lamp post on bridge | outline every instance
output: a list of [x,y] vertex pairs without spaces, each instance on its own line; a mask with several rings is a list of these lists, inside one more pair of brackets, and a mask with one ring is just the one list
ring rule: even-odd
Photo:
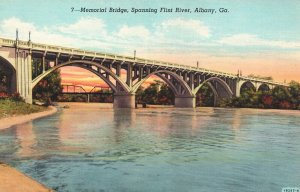
[[19,40],[18,29],[17,27],[16,32],[16,41],[18,41]]
[[18,29],[17,27],[16,32],[16,41],[15,46],[18,47],[19,36]]
[[134,50],[134,61],[136,58],[136,50]]

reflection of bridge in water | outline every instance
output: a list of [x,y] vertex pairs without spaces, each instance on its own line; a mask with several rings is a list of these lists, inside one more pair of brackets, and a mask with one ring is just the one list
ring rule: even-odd
[[[87,70],[95,74],[103,80],[112,89],[114,96],[114,107],[119,108],[135,108],[135,95],[139,87],[151,76],[155,75],[164,81],[172,90],[175,96],[175,107],[195,107],[195,97],[203,85],[208,85],[214,93],[214,100],[216,105],[221,100],[240,95],[241,90],[246,87],[255,90],[268,90],[272,89],[276,86],[286,86],[286,84],[263,79],[248,77],[237,74],[226,73],[207,69],[172,63],[145,59],[141,58],[117,55],[83,50],[52,45],[39,44],[28,41],[13,40],[0,38],[0,65],[9,70],[10,74],[9,87],[9,92],[19,92],[25,99],[27,103],[32,103],[32,90],[45,76],[62,67],[69,66],[76,66]],[[120,78],[124,74],[126,75],[126,79]]]
[[83,87],[84,86],[76,85],[62,84],[62,86],[63,88],[61,93],[59,94],[66,95],[85,95],[87,98],[86,102],[90,102],[90,99],[91,95],[112,96],[113,94],[111,88],[98,86],[94,86],[90,91],[86,91]]

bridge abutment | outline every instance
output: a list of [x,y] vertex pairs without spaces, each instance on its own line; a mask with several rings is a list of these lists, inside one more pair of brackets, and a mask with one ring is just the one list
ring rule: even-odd
[[178,96],[180,97],[175,97],[175,107],[182,108],[195,108],[196,104],[196,98],[192,96],[184,97],[180,96],[182,97]]
[[135,108],[135,94],[115,94],[114,97],[113,107],[116,108]]

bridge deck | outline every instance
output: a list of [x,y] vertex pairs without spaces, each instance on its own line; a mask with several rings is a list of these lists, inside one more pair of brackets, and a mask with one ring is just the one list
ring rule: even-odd
[[174,63],[147,59],[120,55],[107,53],[98,52],[66,47],[51,45],[44,44],[34,43],[27,41],[20,41],[16,42],[16,40],[7,39],[3,38],[0,38],[0,46],[5,47],[13,47],[17,46],[19,48],[31,50],[36,51],[49,52],[65,54],[70,55],[75,55],[87,57],[94,59],[92,60],[101,59],[108,59],[116,61],[131,62],[131,63],[149,65],[155,65],[164,67],[180,69],[208,74],[212,74],[216,76],[228,77],[234,79],[238,78],[251,81],[271,84],[278,85],[287,86],[287,84],[279,82],[257,78],[253,78],[245,76],[239,76],[235,74],[206,69],[204,68],[199,68],[191,66]]

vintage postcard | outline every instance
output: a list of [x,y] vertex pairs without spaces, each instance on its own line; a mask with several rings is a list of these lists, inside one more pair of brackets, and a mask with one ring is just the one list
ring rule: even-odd
[[300,192],[300,0],[283,1],[277,0],[254,1],[238,0],[150,0],[25,0],[0,0],[0,192],[37,192],[46,191],[69,192],[212,192],[218,191],[231,192]]

